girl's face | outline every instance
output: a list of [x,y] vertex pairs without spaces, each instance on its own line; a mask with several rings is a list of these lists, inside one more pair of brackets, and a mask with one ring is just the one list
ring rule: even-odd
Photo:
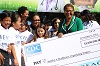
[[60,21],[58,18],[54,24],[54,27],[58,29]]
[[27,28],[24,23],[21,23],[21,26],[19,30],[21,32],[23,32],[27,30]]
[[44,36],[45,32],[46,31],[42,28],[37,28],[37,33],[40,38],[42,38]]
[[10,27],[11,23],[11,18],[9,17],[4,18],[1,22],[1,25],[6,29]]
[[16,30],[20,30],[19,29],[21,26],[21,19],[20,16],[15,24],[13,21],[13,26]]
[[26,20],[29,15],[29,11],[27,10],[26,9],[25,13],[21,14],[21,18],[24,20]]

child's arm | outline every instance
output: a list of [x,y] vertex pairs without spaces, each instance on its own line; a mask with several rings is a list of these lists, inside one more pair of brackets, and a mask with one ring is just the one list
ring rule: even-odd
[[0,64],[1,66],[4,62],[4,58],[2,54],[0,52]]
[[19,65],[18,62],[15,49],[14,44],[15,43],[11,43],[9,47],[10,50],[11,48],[11,52],[14,58],[14,65],[17,66]]

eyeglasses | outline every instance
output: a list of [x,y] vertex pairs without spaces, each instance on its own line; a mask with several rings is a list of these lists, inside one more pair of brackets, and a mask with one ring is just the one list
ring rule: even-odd
[[35,21],[41,21],[39,20],[32,20]]
[[22,24],[21,24],[22,27],[26,25]]
[[75,10],[65,10],[64,12],[68,13],[69,12],[73,12]]

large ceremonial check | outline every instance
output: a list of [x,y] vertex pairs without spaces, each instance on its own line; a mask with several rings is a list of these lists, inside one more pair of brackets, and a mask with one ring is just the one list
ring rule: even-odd
[[65,35],[61,38],[56,37],[48,39],[42,42],[38,43],[33,43],[35,42],[25,45],[24,48],[24,52],[25,62],[26,66],[100,66],[100,27],[92,29],[88,29],[84,30],[71,33]]

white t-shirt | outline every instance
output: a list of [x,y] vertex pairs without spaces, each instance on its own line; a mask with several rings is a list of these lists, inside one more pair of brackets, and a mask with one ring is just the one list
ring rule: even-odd
[[3,28],[0,23],[0,30],[9,30],[4,28]]
[[24,32],[20,33],[20,37],[22,42],[28,42],[33,39],[33,34],[27,30]]
[[[28,42],[32,40],[33,38],[33,34],[27,30],[25,32],[21,32],[20,35],[21,42]],[[21,53],[23,53],[24,48],[23,44],[21,48]]]
[[34,42],[34,41],[31,42],[37,43],[44,42],[45,41],[44,37],[40,38],[36,38],[38,39]]
[[84,29],[95,28],[100,26],[96,21],[91,20],[91,21],[88,22],[90,23],[86,22],[83,23]]
[[9,32],[6,30],[0,30],[0,49],[2,49],[6,51],[7,51],[7,49],[10,44],[10,43],[14,43],[16,41],[14,40],[10,40],[13,39],[13,35],[12,37]]
[[21,46],[20,33],[17,29],[16,31],[13,27],[11,27],[9,28],[9,32],[10,32],[12,36],[14,36],[16,41],[15,44],[18,48],[19,47]]
[[[12,36],[14,36],[15,43],[14,44],[16,45],[14,45],[16,53],[17,58],[19,63],[19,66],[21,66],[21,41],[19,31],[14,29],[15,28],[11,27],[9,28],[9,32],[10,32]],[[12,38],[12,40],[13,40],[13,39]]]
[[44,41],[45,40],[44,37],[42,38],[37,38],[37,41],[35,41],[39,43]]

